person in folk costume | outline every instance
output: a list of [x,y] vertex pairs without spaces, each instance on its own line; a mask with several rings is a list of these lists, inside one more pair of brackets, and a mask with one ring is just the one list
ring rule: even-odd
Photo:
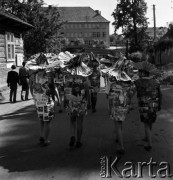
[[46,146],[50,144],[49,138],[50,132],[50,128],[51,122],[54,118],[55,115],[54,110],[54,101],[52,97],[53,97],[54,93],[54,85],[53,76],[51,72],[46,72],[43,68],[42,70],[38,70],[32,74],[32,80],[33,96],[37,111],[38,116],[40,123],[40,138],[39,140],[41,145]]
[[140,116],[141,122],[145,123],[144,124],[145,132],[145,137],[143,140],[147,142],[147,145],[143,147],[149,152],[152,148],[152,140],[151,135],[152,125],[156,120],[156,114],[161,108],[161,100],[162,98],[159,81],[154,76],[159,74],[159,72],[155,66],[150,63],[146,61],[143,61],[138,63],[134,63],[134,67],[138,68],[139,77],[140,78],[135,81],[137,92],[138,103]]
[[124,154],[125,150],[123,140],[123,131],[122,124],[123,126],[123,121],[125,121],[127,115],[130,110],[131,99],[134,93],[134,85],[132,80],[127,74],[124,70],[125,68],[125,59],[120,59],[119,61],[118,59],[116,66],[107,72],[108,74],[109,80],[108,85],[106,89],[106,93],[108,97],[109,103],[109,111],[110,119],[112,119],[114,123],[115,127],[117,142],[119,142],[120,148],[117,152],[120,154]]
[[74,58],[70,60],[68,66],[67,64],[67,68],[70,74],[66,80],[64,81],[66,82],[65,87],[65,96],[67,96],[66,92],[67,92],[66,88],[70,89],[70,93],[66,99],[68,99],[68,106],[67,104],[68,113],[70,117],[70,122],[71,136],[69,144],[70,148],[74,147],[78,148],[82,146],[81,140],[83,129],[83,119],[84,117],[87,113],[87,95],[85,87],[83,84],[83,79],[90,75],[91,74],[91,70],[83,63],[80,55],[79,55]]
[[96,112],[97,96],[99,91],[100,85],[100,78],[99,63],[97,59],[95,57],[93,53],[91,53],[90,56],[90,60],[88,64],[88,65],[92,70],[93,72],[88,78],[90,82],[90,92],[91,104],[92,112]]

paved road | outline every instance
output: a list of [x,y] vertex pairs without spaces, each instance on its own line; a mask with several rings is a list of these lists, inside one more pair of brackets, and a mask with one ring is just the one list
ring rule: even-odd
[[[83,148],[71,150],[68,148],[69,138],[69,122],[68,117],[65,112],[61,114],[58,113],[58,106],[56,110],[56,118],[52,123],[51,138],[52,144],[47,147],[41,147],[37,144],[39,136],[37,115],[34,107],[33,100],[21,102],[14,104],[8,103],[8,99],[0,104],[0,180],[48,180],[52,179],[61,180],[74,180],[78,179],[91,180],[101,179],[100,174],[101,167],[100,164],[100,158],[105,155],[113,157],[117,156],[116,151],[118,147],[115,141],[113,123],[108,118],[107,100],[104,93],[103,87],[101,93],[99,93],[97,111],[96,113],[89,112],[84,121]],[[137,162],[149,162],[151,156],[158,164],[163,161],[169,162],[173,174],[173,130],[173,94],[172,96],[173,86],[162,87],[163,97],[163,109],[159,112],[158,117],[153,129],[153,150],[150,152],[146,152],[143,147],[145,143],[141,141],[144,134],[143,124],[140,123],[138,111],[134,110],[129,114],[123,126],[125,143],[126,153],[118,163],[117,168],[124,169],[123,164],[127,161],[134,162],[137,172]],[[150,179],[147,171],[148,167],[144,167],[144,179]],[[112,179],[117,179],[116,175],[112,172]],[[155,175],[159,167],[157,165],[154,169]],[[136,97],[134,97],[133,102],[135,105],[136,101]],[[6,91],[6,98],[8,95],[8,91]],[[138,178],[129,178],[133,180]],[[167,180],[172,178],[163,178]]]

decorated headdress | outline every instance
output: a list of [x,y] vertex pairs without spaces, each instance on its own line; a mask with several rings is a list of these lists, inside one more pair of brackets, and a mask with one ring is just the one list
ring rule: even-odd
[[76,75],[86,77],[92,74],[92,70],[84,63],[82,61],[82,55],[78,55],[74,57],[75,58],[70,59],[70,61],[66,63],[67,67],[67,71],[73,75]]
[[103,73],[107,73],[110,77],[114,77],[117,81],[132,81],[132,80],[129,74],[128,75],[128,70],[132,65],[131,66],[131,61],[128,60],[124,57],[120,56],[118,60],[116,62],[113,67],[109,68],[106,70],[103,69],[102,71]]

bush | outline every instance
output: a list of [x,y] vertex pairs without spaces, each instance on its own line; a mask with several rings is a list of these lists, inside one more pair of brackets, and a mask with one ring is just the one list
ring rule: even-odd
[[129,59],[135,62],[139,62],[143,60],[143,56],[141,52],[137,51],[137,52],[132,53],[129,55]]

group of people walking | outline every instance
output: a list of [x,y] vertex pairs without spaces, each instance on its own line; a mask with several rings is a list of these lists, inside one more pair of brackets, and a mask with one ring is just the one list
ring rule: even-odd
[[[16,70],[15,72],[16,66],[14,65],[11,66],[11,71],[8,72],[7,77],[7,84],[9,88],[10,86],[10,102],[15,103],[16,103],[17,89],[18,85],[21,85],[22,86],[21,93],[21,99],[22,101],[27,100],[28,100],[29,92],[29,71],[25,66],[26,63],[24,62],[23,61],[22,66],[19,70],[19,74]],[[23,93],[25,90],[25,98],[23,94]]]
[[[29,76],[29,81],[31,93],[33,96],[37,111],[38,117],[40,121],[40,138],[39,140],[41,145],[46,146],[50,144],[49,138],[50,130],[50,124],[55,116],[55,100],[57,99],[60,108],[59,113],[63,112],[63,107],[68,113],[70,121],[70,133],[69,148],[80,148],[82,145],[83,120],[87,112],[87,110],[91,108],[93,113],[96,112],[97,97],[100,86],[100,78],[102,74],[106,79],[106,94],[109,106],[109,118],[114,122],[116,133],[116,137],[120,147],[117,153],[124,154],[125,151],[123,137],[123,122],[125,121],[126,117],[130,110],[131,100],[136,91],[137,92],[138,106],[141,121],[144,123],[145,133],[144,140],[148,143],[144,148],[149,152],[152,148],[151,133],[152,125],[156,119],[156,114],[161,108],[161,92],[159,83],[153,74],[158,72],[156,68],[146,61],[143,62],[130,64],[125,58],[121,56],[112,67],[106,68],[101,70],[100,65],[98,60],[89,58],[89,60],[84,63],[80,55],[77,55],[69,60],[64,68],[40,69],[28,72],[25,67],[25,63],[23,63],[23,67],[19,71],[19,75],[13,72],[9,72],[7,81],[10,85],[11,90],[10,97],[10,101],[12,97],[11,93],[16,92],[16,84],[21,82],[23,85],[22,91],[26,91],[28,88],[28,78]],[[138,79],[133,79],[134,72],[132,67],[138,68]],[[16,77],[15,85],[13,85],[11,76]],[[41,63],[48,65],[48,60],[44,61],[38,61]],[[28,92],[26,92],[25,100],[27,100]],[[21,92],[21,99],[23,98],[23,94]],[[42,53],[39,59],[44,56]]]
[[157,80],[156,76],[158,76],[158,70],[151,64],[146,61],[141,62],[137,63],[132,63],[133,67],[134,68],[138,69],[138,79],[133,79],[134,75],[131,71],[131,64],[128,69],[127,64],[128,59],[122,58],[115,63],[114,68],[108,70],[107,74],[108,80],[106,93],[109,100],[109,110],[110,118],[114,121],[117,139],[116,141],[120,144],[120,148],[117,153],[124,154],[125,150],[123,140],[123,127],[122,125],[125,120],[127,115],[131,108],[131,100],[136,91],[137,92],[138,106],[141,122],[144,122],[145,136],[143,140],[146,141],[146,145],[144,146],[145,150],[150,151],[152,148],[152,144],[151,135],[152,125],[156,120],[156,114],[161,108],[161,94],[159,81]]

